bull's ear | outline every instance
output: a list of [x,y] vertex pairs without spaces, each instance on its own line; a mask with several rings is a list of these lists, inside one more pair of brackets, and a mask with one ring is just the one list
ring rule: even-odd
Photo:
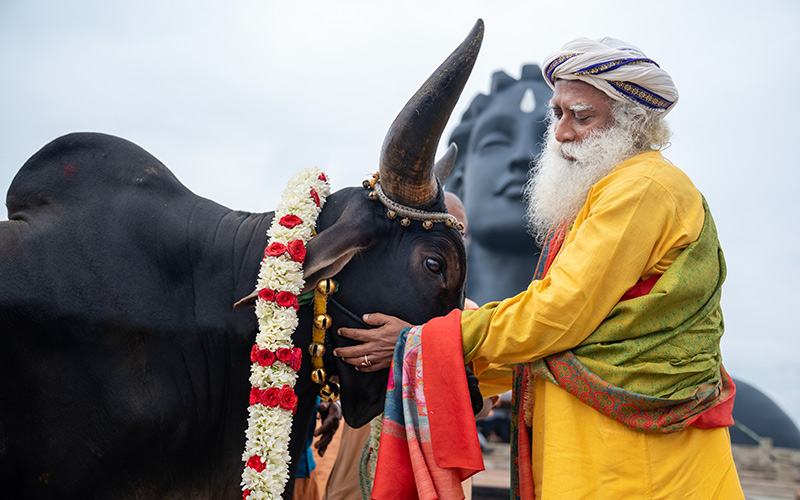
[[352,208],[348,207],[337,220],[334,224],[317,234],[307,245],[307,254],[304,266],[304,278],[306,283],[302,293],[312,289],[320,280],[334,276],[345,266],[356,253],[369,247],[374,239],[378,229],[366,219],[365,221],[364,213]]

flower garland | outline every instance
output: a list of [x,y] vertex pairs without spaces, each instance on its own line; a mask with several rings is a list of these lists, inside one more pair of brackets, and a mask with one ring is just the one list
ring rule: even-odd
[[305,170],[292,178],[286,188],[267,235],[270,241],[261,264],[257,285],[258,295],[256,310],[259,331],[250,354],[251,366],[248,427],[246,431],[246,442],[243,458],[245,465],[242,475],[243,500],[280,499],[288,480],[289,446],[292,418],[297,408],[297,397],[294,388],[302,356],[300,348],[293,347],[291,337],[298,324],[298,296],[304,285],[302,265],[305,259],[306,245],[313,235],[318,216],[330,191],[330,185],[324,173],[315,168]]

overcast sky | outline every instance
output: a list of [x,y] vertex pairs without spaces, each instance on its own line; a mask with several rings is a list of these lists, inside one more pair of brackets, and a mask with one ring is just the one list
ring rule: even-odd
[[265,211],[273,210],[287,180],[300,169],[316,165],[328,172],[335,188],[358,184],[375,169],[385,132],[407,99],[464,37],[479,17],[486,23],[484,44],[470,81],[444,135],[445,140],[474,95],[487,92],[492,72],[502,69],[516,78],[523,63],[537,63],[571,38],[613,36],[634,43],[673,75],[681,98],[669,117],[675,136],[665,155],[690,175],[712,208],[728,263],[728,278],[722,293],[727,328],[722,347],[727,371],[770,395],[796,422],[800,422],[800,341],[797,323],[800,241],[797,230],[798,166],[793,146],[800,127],[793,104],[800,89],[800,2],[794,0],[673,1],[646,3],[582,1],[414,1],[390,2],[371,1],[171,0],[120,2],[97,0],[0,0],[0,188],[5,192],[19,167],[37,150],[56,137],[74,131],[99,131],[130,139],[161,159],[191,191],[234,209]]

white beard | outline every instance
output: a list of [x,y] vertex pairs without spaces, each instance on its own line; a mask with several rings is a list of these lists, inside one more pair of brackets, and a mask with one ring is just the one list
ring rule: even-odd
[[[545,144],[542,152],[536,163],[536,169],[525,188],[525,197],[527,204],[527,219],[529,230],[540,245],[544,243],[549,231],[564,223],[572,222],[585,203],[591,187],[608,174],[620,163],[635,154],[634,138],[630,132],[623,127],[615,126],[589,135],[579,142],[560,143],[555,140],[554,126],[552,122],[545,135]],[[575,159],[565,160],[564,155]]]

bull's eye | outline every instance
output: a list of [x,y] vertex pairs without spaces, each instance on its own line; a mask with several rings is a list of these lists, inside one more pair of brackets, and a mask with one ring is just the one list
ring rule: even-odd
[[427,258],[425,261],[425,265],[428,270],[434,273],[438,273],[442,271],[442,265],[440,261],[436,259],[432,258]]

